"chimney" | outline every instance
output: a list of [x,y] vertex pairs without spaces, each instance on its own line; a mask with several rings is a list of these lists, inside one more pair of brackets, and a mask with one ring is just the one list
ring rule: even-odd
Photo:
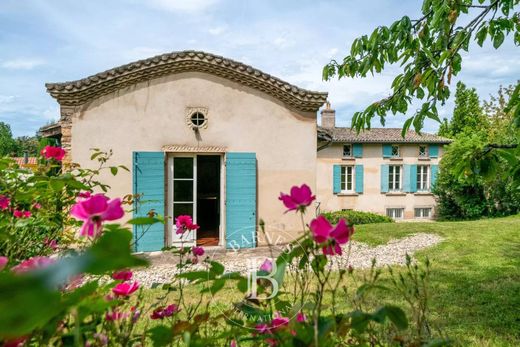
[[328,100],[325,105],[325,107],[321,112],[321,126],[327,128],[334,128],[335,126],[335,110],[331,108],[330,102]]
[[27,165],[29,161],[29,156],[27,151],[24,151],[23,154],[23,163]]

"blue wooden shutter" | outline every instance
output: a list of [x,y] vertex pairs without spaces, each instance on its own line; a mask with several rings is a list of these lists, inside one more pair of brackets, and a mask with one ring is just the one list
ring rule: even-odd
[[434,186],[437,178],[438,170],[438,165],[432,165],[430,166],[431,174],[431,188],[432,190]]
[[353,156],[357,158],[361,158],[363,155],[363,145],[358,143],[354,144],[353,145]]
[[389,188],[389,165],[383,164],[385,165],[381,165],[381,192],[384,193],[388,192]]
[[429,157],[432,158],[437,158],[438,156],[438,152],[439,150],[438,145],[434,144],[430,144],[432,145],[429,145]]
[[333,165],[333,193],[336,194],[340,193],[341,191],[341,166],[339,165]]
[[410,165],[410,192],[415,193],[413,192],[417,192],[417,165]]
[[[151,209],[156,213],[164,216],[165,197],[164,196],[165,186],[164,171],[165,173],[164,152],[133,152],[133,195],[137,194],[141,195],[138,200],[134,204],[134,217],[146,217]],[[161,223],[155,223],[147,229],[146,233],[142,234],[144,228],[137,226],[133,226],[134,238],[136,241],[135,250],[139,252],[145,251],[157,251],[163,249],[165,236],[164,231],[164,225]]]
[[406,192],[410,192],[411,190],[411,185],[410,187],[411,179],[411,165],[409,165],[405,164],[403,167],[403,191]]
[[383,156],[384,158],[388,158],[392,156],[392,145],[390,144],[383,144],[382,146],[382,150]]
[[356,193],[363,193],[364,177],[364,170],[363,165],[355,165],[355,189]]
[[226,248],[252,248],[256,246],[256,212],[257,188],[256,165],[256,153],[226,153]]

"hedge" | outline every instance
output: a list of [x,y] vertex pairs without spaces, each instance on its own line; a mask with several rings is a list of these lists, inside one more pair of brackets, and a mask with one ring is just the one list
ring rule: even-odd
[[326,217],[331,223],[335,224],[342,218],[346,219],[349,225],[369,224],[376,223],[391,223],[395,221],[390,217],[369,212],[358,211],[350,210],[345,211],[325,212],[321,214]]

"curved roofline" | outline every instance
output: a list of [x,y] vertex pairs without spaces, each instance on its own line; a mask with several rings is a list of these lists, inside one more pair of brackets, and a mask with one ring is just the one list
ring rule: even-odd
[[216,55],[200,51],[183,51],[164,54],[120,66],[79,80],[60,83],[46,83],[47,92],[57,100],[61,106],[78,106],[97,98],[128,86],[149,80],[168,75],[186,72],[202,72],[221,77],[264,92],[278,99],[287,105],[301,111],[309,111],[316,112],[326,100],[328,93],[312,91],[303,89],[242,63]]
[[366,129],[358,133],[350,127],[342,127],[328,128],[319,126],[317,135],[319,141],[329,141],[333,143],[365,143],[369,144],[386,143],[404,144],[408,143],[413,144],[448,144],[454,141],[447,138],[426,132],[416,133],[413,129],[409,129],[405,137],[401,137],[402,128],[376,128]]

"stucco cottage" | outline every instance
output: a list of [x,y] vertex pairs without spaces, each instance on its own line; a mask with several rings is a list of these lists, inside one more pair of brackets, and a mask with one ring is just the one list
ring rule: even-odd
[[[377,189],[380,177],[384,182],[386,173],[400,170],[399,178],[415,174],[412,159],[406,159],[416,144],[427,147],[430,180],[434,179],[436,165],[446,139],[428,138],[413,134],[414,141],[402,142],[396,136],[384,139],[390,146],[391,156],[376,158],[376,151],[386,153],[386,147],[377,138],[367,141],[331,124],[333,112],[328,105],[322,111],[322,127],[317,127],[317,113],[327,100],[327,93],[310,91],[297,87],[245,64],[204,52],[186,51],[162,55],[128,64],[76,81],[46,84],[47,90],[60,104],[61,116],[59,124],[41,129],[43,136],[57,137],[68,153],[64,163],[73,162],[91,168],[90,148],[113,149],[112,163],[129,167],[131,173],[121,172],[117,176],[105,175],[100,179],[111,186],[109,197],[138,194],[134,216],[146,215],[149,210],[172,217],[189,213],[200,226],[199,232],[191,234],[188,242],[229,247],[254,247],[265,241],[262,234],[257,231],[260,219],[264,221],[268,235],[288,241],[301,231],[301,222],[294,213],[287,213],[277,199],[281,191],[288,191],[292,185],[307,183],[318,196],[316,208],[321,210],[364,209],[386,214],[391,205],[402,209],[402,218],[413,217],[409,212],[417,206],[435,206],[432,195],[418,196],[418,192],[398,191],[394,178],[385,193]],[[137,251],[154,251],[180,241],[171,218],[166,225],[155,225],[137,242]],[[405,195],[404,201],[392,202],[389,193]],[[399,155],[403,159],[393,166],[390,161],[399,159],[394,155],[395,145],[399,146]],[[379,175],[375,172],[381,169],[385,171]]]

